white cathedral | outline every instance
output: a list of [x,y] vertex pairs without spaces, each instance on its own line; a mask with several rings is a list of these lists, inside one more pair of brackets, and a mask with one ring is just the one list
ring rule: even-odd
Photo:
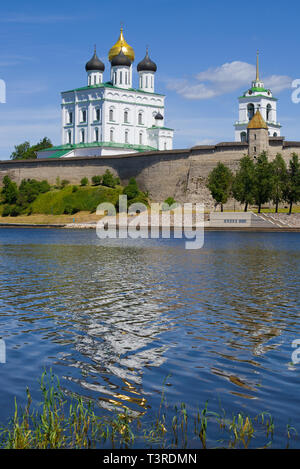
[[110,81],[104,81],[105,64],[98,58],[95,48],[93,57],[87,63],[85,67],[87,74],[87,86],[62,92],[62,145],[40,151],[37,156],[41,158],[53,157],[94,156],[108,155],[156,150],[169,150],[173,148],[173,140],[174,130],[166,127],[164,123],[165,109],[164,104],[165,96],[155,92],[155,74],[157,70],[156,64],[151,60],[147,49],[144,59],[138,63],[137,70],[139,77],[138,88],[133,88],[133,62],[135,58],[134,49],[125,41],[122,27],[119,38],[110,50],[108,57],[111,65],[110,70]]
[[277,122],[277,99],[272,94],[271,90],[264,87],[264,83],[259,78],[259,57],[257,51],[256,72],[256,79],[252,82],[252,86],[242,96],[238,98],[239,102],[239,119],[235,124],[235,141],[242,142],[247,142],[247,128],[249,123],[258,110],[259,110],[263,118],[267,124],[270,137],[279,137],[281,126],[279,122]]

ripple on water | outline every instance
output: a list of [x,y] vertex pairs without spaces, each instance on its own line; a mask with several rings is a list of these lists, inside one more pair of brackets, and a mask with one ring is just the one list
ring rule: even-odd
[[[8,362],[0,370],[2,377],[1,402],[11,402],[14,395],[21,397],[27,384],[37,393],[37,380],[44,367],[51,367],[60,377],[66,392],[74,392],[93,399],[103,409],[127,407],[137,414],[143,414],[158,405],[163,382],[168,375],[167,399],[173,404],[186,401],[192,410],[209,399],[213,407],[221,404],[231,410],[271,411],[282,423],[295,416],[294,409],[298,402],[299,369],[290,367],[292,339],[299,338],[299,275],[300,241],[298,234],[210,233],[206,235],[204,248],[198,251],[186,251],[181,240],[138,241],[119,244],[96,240],[94,232],[75,232],[48,230],[12,230],[0,230],[0,318],[1,336],[6,339]],[[9,404],[2,409],[2,417],[12,409]]]

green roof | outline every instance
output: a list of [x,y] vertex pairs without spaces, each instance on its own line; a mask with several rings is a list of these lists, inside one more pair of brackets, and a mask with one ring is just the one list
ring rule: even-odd
[[246,96],[244,95],[239,97],[238,99],[246,99],[262,97],[267,98],[267,99],[276,101],[279,99],[270,96],[266,96],[261,94],[257,95],[252,95]]
[[[47,157],[52,158],[59,158],[70,152],[70,149],[66,150],[64,150],[56,151],[55,154],[50,155]],[[43,151],[50,151],[54,149],[56,147],[51,147],[51,148],[44,150],[40,150]]]
[[157,93],[153,93],[144,91],[139,89],[131,88],[122,88],[114,86],[111,82],[105,82],[100,84],[94,85],[86,86],[70,90],[64,91],[61,93],[66,93],[70,92],[87,90],[89,89],[106,88],[110,88],[119,90],[124,91],[130,91],[142,93],[150,95],[166,96],[165,95]]
[[174,131],[174,129],[165,127],[161,127],[153,125],[151,128],[158,129],[167,130]]
[[250,89],[253,92],[259,92],[259,93],[263,92],[267,93],[271,90],[265,88],[257,87],[251,87],[249,90],[245,91],[244,95],[239,97],[239,99],[241,98],[258,97],[267,97],[268,99],[277,100],[277,99],[270,96],[265,96],[261,94],[252,96],[253,95],[246,96],[246,93],[248,93]]
[[57,152],[52,155],[48,157],[55,158],[60,157],[74,149],[81,148],[105,147],[119,148],[130,149],[140,152],[158,150],[155,148],[150,146],[144,145],[123,144],[119,143],[111,142],[94,142],[92,143],[68,144],[63,145],[49,148],[47,149],[40,150],[40,152],[45,152],[50,151]]

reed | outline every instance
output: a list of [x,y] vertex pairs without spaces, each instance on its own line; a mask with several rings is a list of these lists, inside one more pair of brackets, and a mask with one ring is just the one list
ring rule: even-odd
[[[267,448],[272,445],[275,429],[274,418],[269,413],[264,412],[252,418],[240,412],[235,415],[227,416],[224,408],[218,413],[209,411],[207,401],[202,409],[189,413],[185,402],[170,409],[167,403],[163,384],[161,401],[155,417],[150,421],[133,418],[127,410],[99,417],[95,412],[93,403],[76,396],[67,397],[62,390],[58,379],[51,371],[43,373],[40,383],[42,402],[33,409],[31,393],[27,388],[27,403],[25,408],[20,408],[15,399],[15,408],[14,415],[5,426],[0,427],[0,448],[15,449],[35,448],[39,449],[80,448],[129,448],[136,447],[169,449],[176,448],[254,448],[258,447]],[[285,432],[285,447],[289,448],[291,442],[297,438],[297,430],[288,423]]]

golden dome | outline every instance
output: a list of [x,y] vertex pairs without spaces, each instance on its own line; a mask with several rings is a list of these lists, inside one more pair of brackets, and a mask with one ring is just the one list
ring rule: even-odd
[[120,35],[118,41],[114,44],[110,50],[108,57],[110,62],[115,56],[119,55],[121,49],[125,56],[127,56],[133,63],[135,56],[134,51],[132,47],[125,41],[123,34],[123,28],[121,28]]

